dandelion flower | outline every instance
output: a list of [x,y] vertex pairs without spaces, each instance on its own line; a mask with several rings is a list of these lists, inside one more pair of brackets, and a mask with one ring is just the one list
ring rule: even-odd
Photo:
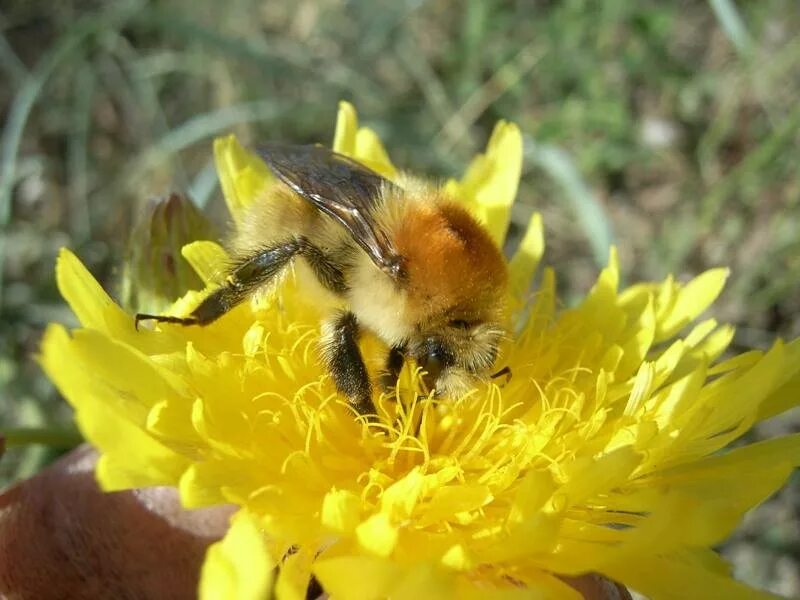
[[[518,327],[502,358],[514,375],[509,381],[482,384],[461,397],[439,402],[417,393],[419,373],[406,364],[395,395],[378,397],[379,422],[358,419],[337,392],[318,358],[320,310],[288,274],[273,290],[239,306],[205,328],[165,324],[137,332],[132,317],[115,304],[72,253],[63,250],[57,264],[57,284],[82,325],[75,331],[51,324],[43,341],[41,364],[73,407],[82,433],[102,452],[96,475],[106,491],[156,485],[176,485],[187,508],[232,503],[241,507],[226,538],[208,552],[200,591],[207,597],[257,598],[272,588],[278,598],[302,598],[313,574],[334,598],[578,597],[562,578],[595,571],[654,598],[755,598],[763,594],[731,579],[729,567],[710,549],[730,534],[745,512],[780,488],[800,459],[800,436],[794,435],[724,450],[755,424],[800,403],[800,342],[776,342],[769,350],[722,358],[734,332],[730,327],[698,318],[721,291],[728,272],[715,268],[684,284],[668,279],[621,289],[615,252],[586,298],[572,309],[559,308],[553,269],[538,269],[544,246],[541,221],[536,214],[509,266]],[[521,169],[521,137],[516,125],[499,123],[484,154],[476,157],[461,180],[447,182],[446,190],[468,206],[500,243],[505,235]],[[214,147],[222,188],[235,223],[248,203],[275,183],[265,165],[231,137],[217,140]],[[391,178],[398,176],[375,132],[358,126],[354,108],[341,104],[333,147]],[[227,257],[221,246],[205,240],[184,246],[182,254],[208,286],[205,292],[189,292],[169,309],[175,315],[187,314],[214,285]],[[367,339],[363,351],[373,368],[382,354],[378,344]],[[537,270],[539,283],[531,295],[528,284]]]

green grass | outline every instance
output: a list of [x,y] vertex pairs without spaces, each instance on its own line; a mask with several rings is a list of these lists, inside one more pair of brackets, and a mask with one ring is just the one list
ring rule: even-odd
[[[571,0],[533,3],[486,0],[415,2],[290,3],[122,0],[114,3],[44,2],[6,1],[0,11],[0,108],[4,114],[0,145],[0,420],[6,427],[62,430],[70,415],[32,359],[45,323],[71,319],[57,294],[51,273],[57,248],[70,245],[109,289],[115,289],[126,235],[148,198],[174,190],[191,192],[196,203],[221,222],[223,211],[210,160],[210,139],[233,130],[246,141],[280,139],[302,142],[331,140],[337,100],[353,100],[362,118],[383,136],[397,164],[442,177],[458,174],[501,117],[518,122],[526,135],[526,170],[512,225],[518,233],[534,209],[544,213],[549,262],[557,266],[563,295],[570,302],[587,291],[612,242],[619,246],[626,281],[659,278],[671,272],[684,279],[714,265],[730,265],[733,274],[715,315],[738,326],[736,348],[764,347],[777,336],[800,336],[800,108],[800,6],[794,0],[661,2]],[[7,482],[34,472],[59,451],[34,444],[10,449],[0,464],[0,477]],[[768,516],[797,509],[791,493]],[[773,585],[775,580],[766,567],[751,577]],[[790,416],[781,426],[798,427]]]

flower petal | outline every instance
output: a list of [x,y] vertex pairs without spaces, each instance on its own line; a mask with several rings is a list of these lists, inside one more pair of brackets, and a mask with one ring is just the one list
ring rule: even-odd
[[519,128],[513,123],[501,121],[496,124],[487,146],[485,154],[476,155],[459,183],[453,180],[447,182],[445,189],[450,195],[467,204],[479,221],[483,223],[498,246],[502,246],[510,219],[511,206],[516,196],[522,168],[522,137]]
[[324,589],[331,597],[341,600],[369,600],[389,597],[391,589],[402,572],[399,564],[378,557],[364,556],[343,556],[317,560],[313,567],[313,571]]
[[541,213],[534,213],[531,217],[528,226],[520,244],[509,264],[510,282],[510,291],[513,297],[522,299],[529,289],[544,252],[544,239]]
[[631,563],[616,563],[606,568],[603,573],[648,597],[661,600],[706,600],[710,598],[723,598],[727,600],[745,600],[776,599],[773,595],[753,589],[707,568],[704,561],[687,552],[670,555],[648,554],[640,557],[633,568]]
[[351,532],[358,524],[360,517],[361,499],[350,491],[333,489],[325,495],[323,502],[321,521],[324,526],[336,532],[343,533]]
[[230,261],[228,255],[220,245],[214,242],[208,241],[196,241],[184,246],[181,251],[182,255],[189,263],[206,285],[217,285],[220,281],[220,276],[225,273]]
[[659,315],[659,329],[656,341],[662,341],[671,337],[702,313],[719,295],[729,274],[729,269],[712,269],[701,274],[684,286],[680,287],[675,297],[668,307],[666,312]]
[[353,156],[355,152],[356,142],[356,136],[358,129],[358,118],[355,108],[351,103],[344,101],[340,101],[339,103],[332,149],[336,152],[349,156]]
[[760,405],[758,413],[758,420],[764,420],[784,412],[800,404],[800,338],[785,345],[785,357],[784,366],[780,375],[780,382],[776,387]]
[[242,510],[232,517],[231,526],[223,539],[208,548],[200,577],[199,595],[201,599],[252,600],[262,600],[270,597],[273,585],[273,575],[275,564],[268,550],[265,539],[256,519],[246,511]]
[[373,515],[359,525],[356,529],[357,538],[362,547],[369,552],[381,557],[386,557],[390,555],[394,549],[397,543],[399,535],[398,529],[391,523],[388,516],[384,513],[378,513]]
[[133,335],[133,318],[125,313],[110,297],[102,288],[76,256],[66,248],[62,248],[59,253],[56,265],[56,281],[61,294],[84,327],[101,331],[117,336]]
[[266,165],[259,157],[243,148],[234,135],[218,138],[214,141],[214,152],[217,170],[224,197],[230,212],[235,221],[240,221],[246,210],[254,200],[264,193],[268,187],[273,184],[274,178]]
[[[102,452],[97,469],[97,476],[103,488],[109,491],[156,485],[174,485],[188,465],[188,460],[157,441],[144,430],[145,412],[135,399],[128,396],[132,389],[112,388],[104,381],[102,372],[98,372],[99,365],[127,364],[127,360],[119,358],[119,353],[109,352],[115,344],[95,333],[83,331],[80,339],[70,338],[65,329],[52,324],[47,330],[43,339],[40,361],[45,371],[61,392],[76,407],[76,420],[85,438],[93,443]],[[144,384],[133,394],[145,394],[155,389],[144,382],[137,382]],[[135,369],[135,361],[131,361],[133,373],[144,378],[143,371]]]
[[355,159],[390,180],[397,178],[397,172],[379,138],[373,130],[365,127],[359,127],[357,114],[352,104],[340,100],[332,149],[335,151]]

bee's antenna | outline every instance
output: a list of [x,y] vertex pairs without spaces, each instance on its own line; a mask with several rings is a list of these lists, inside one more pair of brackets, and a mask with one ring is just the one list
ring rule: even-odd
[[511,379],[513,375],[511,370],[509,366],[506,366],[490,376],[491,379],[495,379],[507,375],[508,377],[507,382]]

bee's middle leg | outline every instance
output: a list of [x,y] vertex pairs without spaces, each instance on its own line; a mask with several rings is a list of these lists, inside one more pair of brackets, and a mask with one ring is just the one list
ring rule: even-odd
[[372,399],[372,391],[367,370],[358,345],[358,338],[360,334],[360,329],[354,313],[349,312],[342,312],[326,323],[323,330],[323,356],[334,381],[336,387],[349,401],[359,414],[368,416],[377,414]]

